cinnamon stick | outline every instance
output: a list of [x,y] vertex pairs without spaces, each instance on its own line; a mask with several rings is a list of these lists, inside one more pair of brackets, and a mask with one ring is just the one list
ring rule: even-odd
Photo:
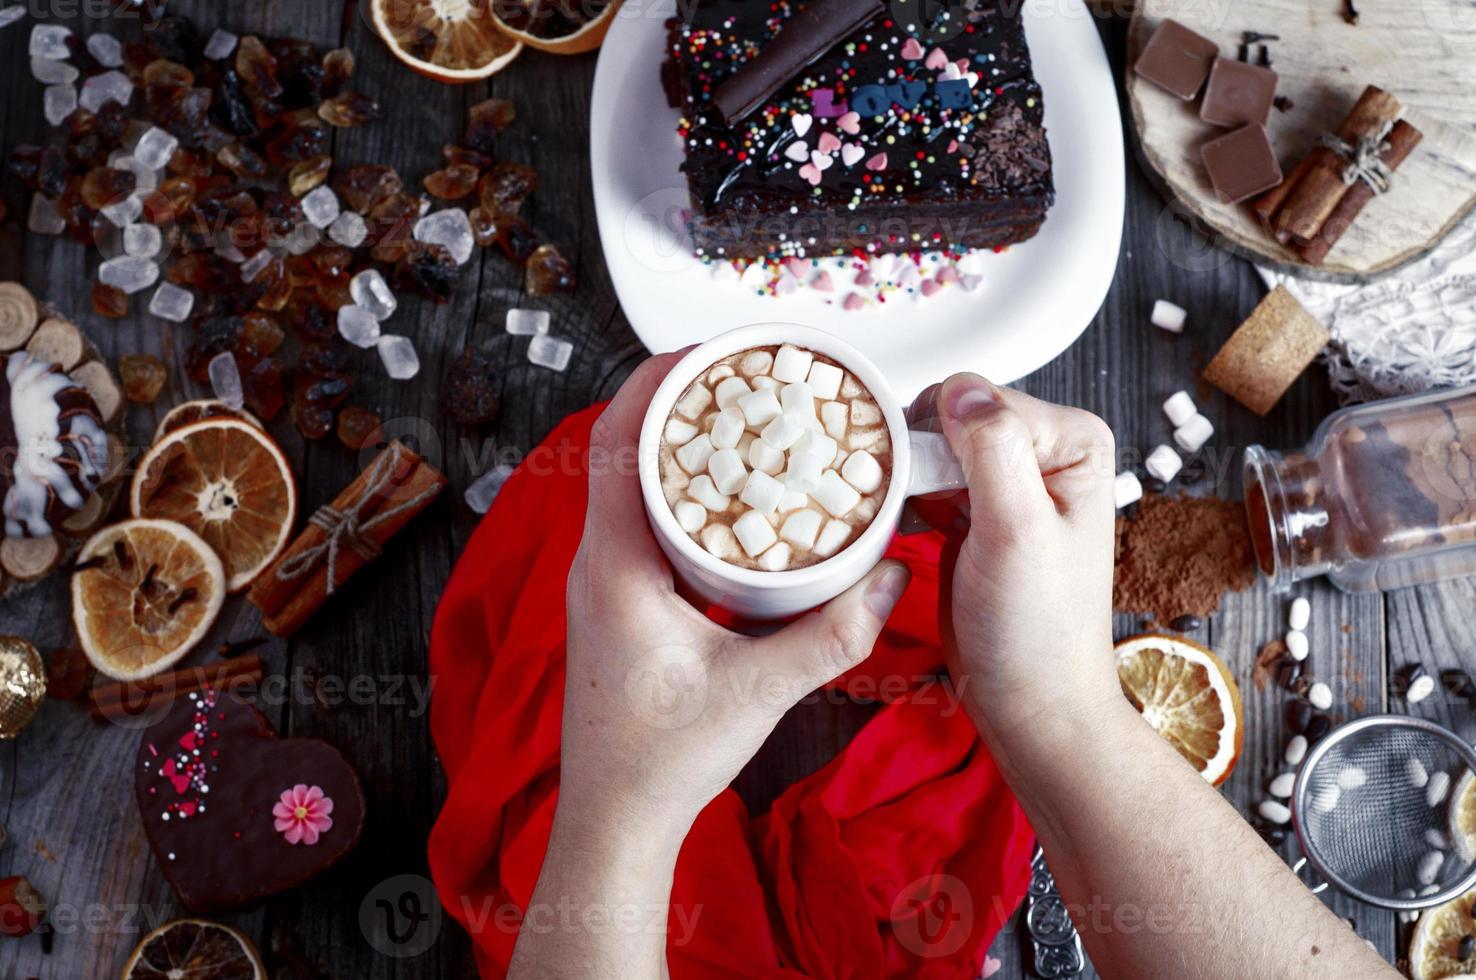
[[[1313,240],[1297,248],[1301,257],[1311,265],[1321,265],[1329,252],[1376,194],[1365,182],[1358,181],[1348,189]],[[1380,158],[1391,171],[1396,170],[1420,142],[1423,134],[1408,122],[1401,120],[1392,127],[1386,139],[1388,148],[1380,154]]]
[[143,680],[119,682],[94,687],[90,694],[92,716],[99,720],[112,720],[122,717],[132,718],[163,703],[170,703],[177,697],[209,687],[221,690],[227,690],[245,683],[260,681],[263,673],[260,657],[252,655],[209,665],[175,669]]
[[1280,184],[1250,202],[1249,207],[1256,216],[1263,229],[1275,238],[1274,220],[1277,213],[1313,164],[1314,158],[1310,153],[1286,176]]
[[[1284,242],[1290,238],[1309,241],[1315,238],[1348,189],[1341,176],[1348,162],[1330,148],[1319,146],[1309,156],[1311,162],[1277,214],[1275,224],[1277,239]],[[1357,145],[1361,139],[1375,137],[1397,118],[1402,106],[1395,97],[1375,86],[1368,86],[1335,134],[1348,145]]]
[[[248,600],[263,612],[263,625],[275,635],[286,636],[300,627],[327,599],[369,560],[342,536],[333,559],[333,582],[329,581],[328,549],[331,544],[329,531],[311,523],[274,563],[260,575],[248,593]],[[334,500],[330,506],[340,514],[354,513],[365,536],[376,548],[381,547],[408,522],[427,507],[446,485],[446,477],[399,442],[391,443]],[[373,482],[391,465],[388,475],[378,487]]]

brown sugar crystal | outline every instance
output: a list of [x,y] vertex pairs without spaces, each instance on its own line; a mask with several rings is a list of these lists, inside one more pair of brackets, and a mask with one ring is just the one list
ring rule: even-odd
[[1267,413],[1330,340],[1329,332],[1283,287],[1279,286],[1267,295],[1224,345],[1204,372],[1204,378],[1259,415]]
[[1223,593],[1247,589],[1255,582],[1256,569],[1243,506],[1238,502],[1209,498],[1145,495],[1134,517],[1118,516],[1113,597],[1115,611],[1151,615],[1164,624],[1182,615],[1206,616],[1217,609]]

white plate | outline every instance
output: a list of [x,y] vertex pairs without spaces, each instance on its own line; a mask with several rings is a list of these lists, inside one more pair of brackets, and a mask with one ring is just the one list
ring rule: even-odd
[[880,365],[904,402],[931,383],[960,370],[972,370],[1001,383],[1016,380],[1049,362],[1080,336],[1095,315],[1111,283],[1120,246],[1125,196],[1123,141],[1115,84],[1092,18],[1080,0],[1026,0],[1023,13],[1035,74],[1043,91],[1047,132],[1052,153],[1056,200],[1036,237],[1001,254],[980,256],[984,285],[971,293],[952,285],[931,298],[892,296],[886,304],[849,313],[813,289],[778,298],[747,292],[734,281],[717,281],[693,255],[682,217],[691,200],[679,168],[684,155],[675,129],[678,113],[668,107],[659,76],[673,0],[652,4],[626,4],[616,17],[600,53],[592,99],[591,163],[596,214],[609,273],[629,321],[646,346],[656,352],[674,350],[742,324],[775,320],[800,322],[841,335]]

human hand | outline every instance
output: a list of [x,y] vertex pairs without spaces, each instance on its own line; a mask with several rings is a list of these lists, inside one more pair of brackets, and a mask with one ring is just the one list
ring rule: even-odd
[[596,423],[591,439],[590,494],[584,535],[569,576],[567,677],[561,760],[560,820],[586,812],[639,818],[646,827],[655,822],[681,834],[704,806],[729,785],[781,718],[799,699],[866,658],[910,576],[902,563],[883,561],[849,591],[769,636],[754,638],[734,633],[709,621],[677,594],[671,571],[647,523],[636,466],[636,447],[643,416],[656,387],[677,360],[676,355],[654,357],[638,369]]
[[1053,405],[989,383],[975,374],[958,374],[922,393],[908,412],[915,424],[930,421],[946,435],[965,472],[969,494],[915,502],[916,510],[950,539],[940,566],[940,629],[959,694],[981,732],[993,743],[1003,733],[1038,730],[1042,720],[1122,700],[1112,661],[1111,610],[1115,516],[1112,491],[1115,460],[1113,434],[1101,420],[1085,411]]

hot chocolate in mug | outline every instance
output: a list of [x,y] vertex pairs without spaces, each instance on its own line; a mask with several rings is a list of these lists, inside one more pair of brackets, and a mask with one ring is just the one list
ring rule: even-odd
[[[829,333],[793,323],[761,323],[730,330],[698,346],[679,361],[657,389],[645,414],[638,447],[639,475],[648,519],[658,542],[681,582],[699,598],[751,620],[781,619],[821,605],[853,586],[880,560],[898,527],[907,498],[965,487],[962,470],[941,433],[908,430],[902,404],[880,370],[853,346]],[[823,551],[824,530],[817,541],[810,525],[837,523],[860,488],[884,480],[870,495],[875,509],[868,524],[831,555],[820,560],[797,543],[794,554],[814,563],[774,570],[744,566],[713,554],[679,518],[663,484],[663,464],[676,469],[668,425],[673,422],[686,439],[704,441],[687,450],[681,475],[692,485],[681,492],[686,516],[697,510],[685,497],[707,501],[707,514],[737,533],[717,532],[745,545],[743,553],[772,541],[789,548],[778,537],[788,516],[767,497],[797,486],[811,486],[814,516],[800,521],[810,533],[799,537]],[[719,437],[719,426],[739,426],[751,455],[755,439],[764,441],[753,458],[782,457],[785,444],[806,445],[788,424],[820,402],[822,409],[845,397],[834,392],[843,372],[852,395],[847,411],[878,408],[887,438],[876,453],[890,464],[882,467],[866,450],[836,452],[836,465],[808,484],[787,479],[800,462],[781,472],[778,467],[740,466],[733,460],[748,460],[729,444],[737,438],[731,430]],[[705,388],[715,366],[742,353],[772,365],[764,385],[728,381],[727,392],[696,392],[698,408],[679,404],[701,378]],[[815,440],[831,445],[818,420],[808,426]],[[793,383],[812,367],[807,383]]]

